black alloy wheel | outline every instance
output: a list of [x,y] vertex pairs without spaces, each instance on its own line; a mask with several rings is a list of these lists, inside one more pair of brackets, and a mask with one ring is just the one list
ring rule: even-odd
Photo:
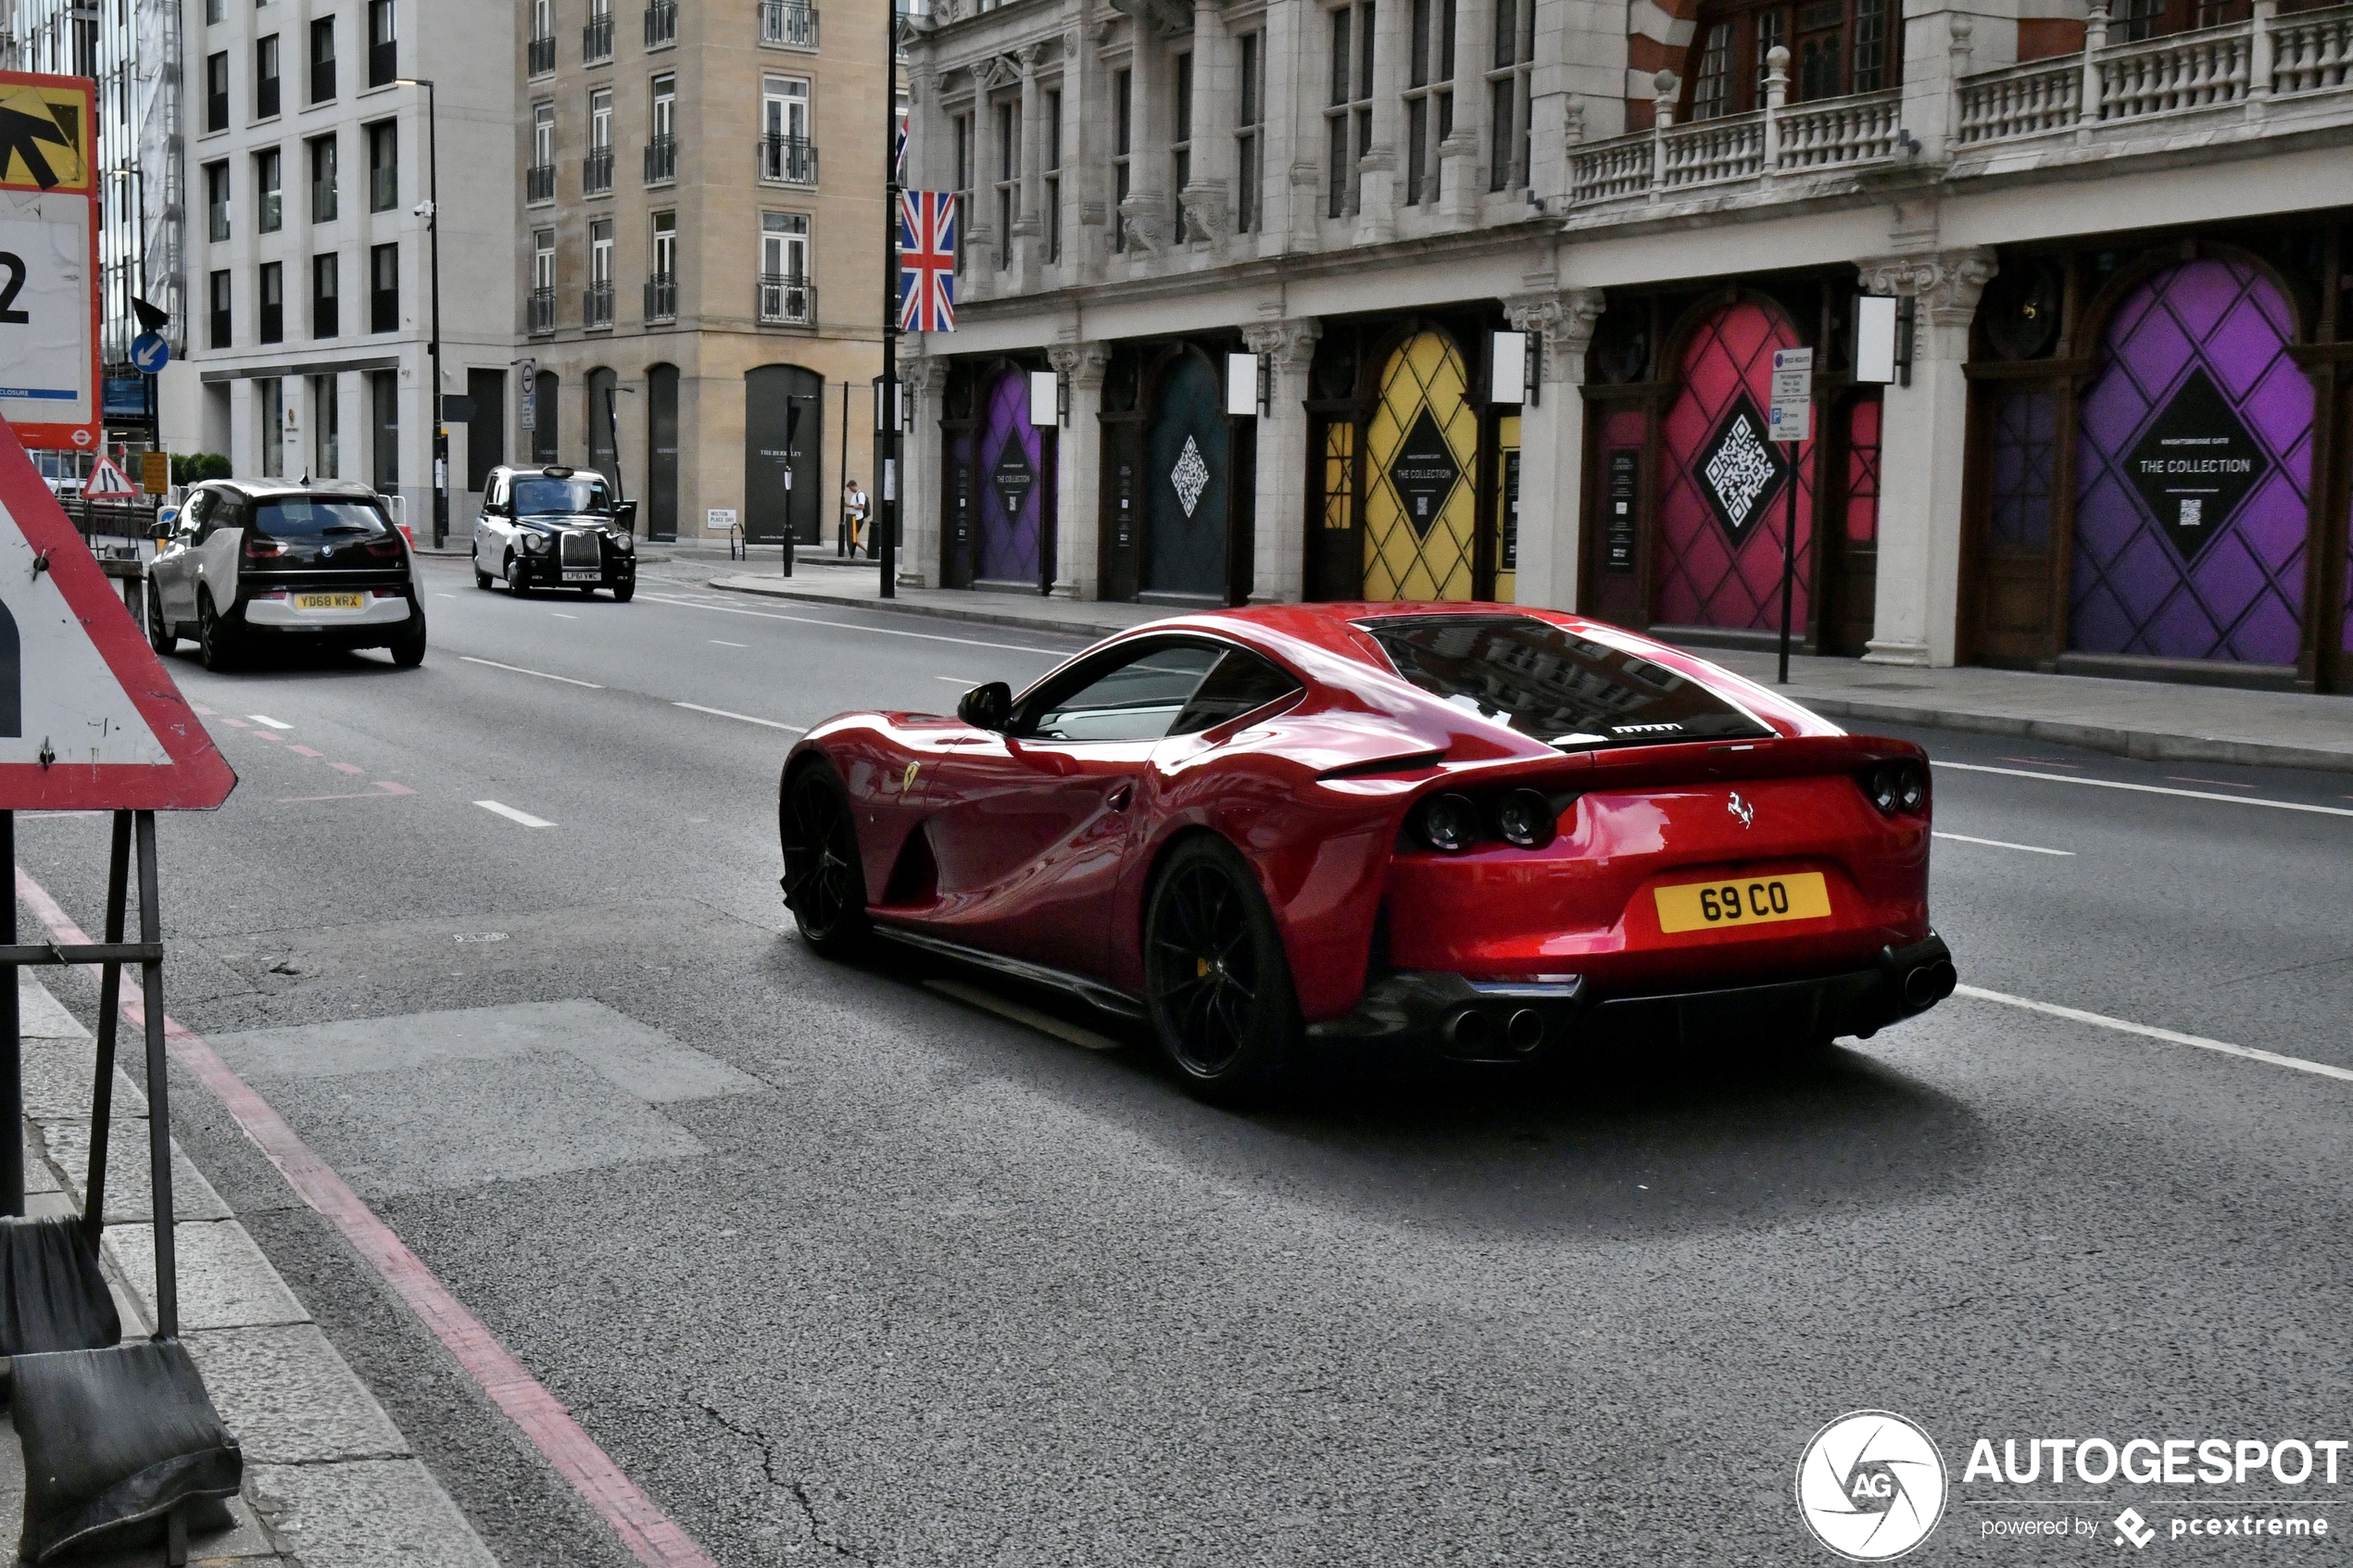
[[427,646],[427,633],[421,609],[412,605],[410,618],[406,627],[387,646],[395,666],[404,669],[417,668],[423,660]]
[[529,597],[531,590],[524,580],[524,568],[521,558],[516,553],[510,552],[505,560],[505,581],[511,595],[518,598]]
[[208,590],[199,590],[197,636],[200,661],[206,670],[218,672],[231,669],[237,656],[232,631],[217,612]]
[[785,899],[805,941],[823,957],[844,958],[855,951],[869,930],[866,894],[852,808],[837,774],[829,763],[820,761],[802,767],[788,783],[781,816]]
[[159,586],[150,578],[145,587],[145,616],[147,638],[154,652],[159,656],[169,655],[175,651],[179,640],[172,631],[164,612]]
[[1145,921],[1145,964],[1150,1018],[1162,1047],[1191,1092],[1205,1099],[1235,1106],[1266,1097],[1288,1073],[1299,1034],[1296,998],[1278,930],[1253,872],[1239,853],[1223,840],[1202,835],[1184,842],[1173,852],[1152,889]]

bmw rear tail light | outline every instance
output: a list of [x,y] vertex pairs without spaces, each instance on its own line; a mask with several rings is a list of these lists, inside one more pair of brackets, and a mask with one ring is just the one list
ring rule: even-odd
[[1880,764],[1864,776],[1863,786],[1875,808],[1884,815],[1917,815],[1925,811],[1930,796],[1926,768],[1918,761],[1905,760]]
[[399,560],[404,553],[399,539],[387,535],[381,538],[371,540],[361,546],[364,554],[379,559]]
[[1417,827],[1418,834],[1432,847],[1448,854],[1460,853],[1470,848],[1478,836],[1478,814],[1473,803],[1463,795],[1448,794],[1433,797],[1419,809]]
[[243,557],[248,560],[265,560],[283,558],[287,553],[286,546],[278,541],[248,533],[243,545]]

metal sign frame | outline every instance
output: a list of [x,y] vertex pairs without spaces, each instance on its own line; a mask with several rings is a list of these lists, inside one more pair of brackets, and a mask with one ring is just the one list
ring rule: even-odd
[[[27,446],[87,451],[98,449],[103,415],[100,376],[99,201],[95,152],[95,83],[85,78],[0,71],[0,109],[29,115],[32,107],[71,100],[79,108],[78,141],[72,144],[31,138],[30,133],[0,142],[0,211],[11,216],[67,202],[82,203],[88,249],[82,287],[88,305],[86,394],[79,402],[85,417],[62,420],[18,418],[8,410],[17,399],[0,398],[0,421],[13,426],[20,442]],[[53,148],[57,163],[70,154],[72,169],[61,175],[50,161]],[[43,162],[36,169],[30,154],[39,154]]]

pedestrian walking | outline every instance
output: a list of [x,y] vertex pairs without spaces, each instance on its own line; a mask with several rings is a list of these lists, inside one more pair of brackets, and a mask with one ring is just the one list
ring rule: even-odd
[[848,553],[853,557],[859,554],[864,540],[864,526],[870,511],[869,500],[853,477],[846,481],[843,506],[844,526],[848,542]]

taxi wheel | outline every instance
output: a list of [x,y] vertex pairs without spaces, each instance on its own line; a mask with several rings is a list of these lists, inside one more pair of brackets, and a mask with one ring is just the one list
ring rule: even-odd
[[480,590],[488,590],[492,585],[494,580],[490,574],[483,570],[479,561],[478,547],[472,557],[473,573],[476,587]]
[[1234,1107],[1263,1100],[1287,1077],[1300,1031],[1296,997],[1278,929],[1250,864],[1227,841],[1204,835],[1186,841],[1174,851],[1153,886],[1147,908],[1143,940],[1149,1017],[1164,1052],[1190,1092],[1206,1100]]
[[218,614],[208,591],[201,591],[198,605],[197,640],[201,663],[206,670],[215,671],[227,671],[234,665],[236,654],[233,633]]
[[522,564],[518,557],[510,552],[505,563],[505,578],[510,593],[518,599],[530,596],[531,590],[524,582]]
[[169,655],[175,651],[179,640],[172,631],[165,617],[159,590],[150,580],[145,593],[147,636],[152,649],[159,656]]
[[848,957],[858,948],[868,931],[867,902],[853,812],[841,781],[830,764],[821,760],[801,768],[788,783],[780,813],[785,898],[805,942],[823,957]]
[[613,590],[613,596],[616,603],[628,603],[634,596],[634,582],[627,582],[616,585]]

